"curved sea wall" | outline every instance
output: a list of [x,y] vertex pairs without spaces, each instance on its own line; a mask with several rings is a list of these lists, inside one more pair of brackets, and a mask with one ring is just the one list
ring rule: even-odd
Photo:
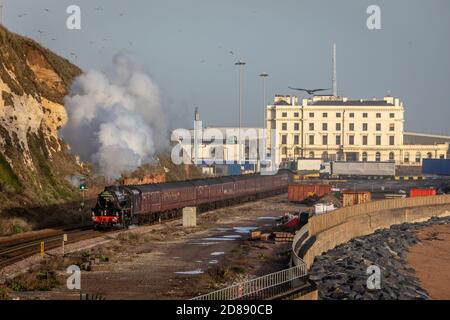
[[412,223],[426,221],[433,217],[439,217],[450,216],[450,195],[442,195],[438,196],[410,198],[402,199],[381,200],[336,210],[330,213],[317,216],[310,218],[307,227],[308,231],[305,235],[305,227],[300,231],[294,240],[293,247],[294,252],[304,261],[309,269],[312,265],[316,256],[318,256],[327,251],[354,238],[371,234],[380,229],[388,228],[394,225],[405,223]]

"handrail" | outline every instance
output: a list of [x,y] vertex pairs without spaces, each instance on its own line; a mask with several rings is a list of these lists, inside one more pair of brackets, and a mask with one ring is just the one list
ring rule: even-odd
[[265,300],[297,287],[303,282],[298,280],[303,280],[307,275],[307,269],[305,264],[300,264],[291,268],[266,275],[219,290],[193,298],[192,300]]

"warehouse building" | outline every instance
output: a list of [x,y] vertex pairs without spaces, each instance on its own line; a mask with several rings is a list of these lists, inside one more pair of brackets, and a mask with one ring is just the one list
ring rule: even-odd
[[300,105],[296,96],[276,95],[272,105],[267,106],[266,113],[267,121],[265,128],[276,131],[273,135],[267,134],[267,153],[275,152],[275,162],[279,164],[285,161],[303,158],[321,158],[325,160],[352,161],[394,161],[399,165],[420,165],[423,158],[447,158],[449,143],[412,144],[404,143],[404,106],[400,99],[388,96],[382,99],[362,100],[351,100],[345,97],[338,97],[330,95],[322,96],[315,96],[310,99],[303,99]]

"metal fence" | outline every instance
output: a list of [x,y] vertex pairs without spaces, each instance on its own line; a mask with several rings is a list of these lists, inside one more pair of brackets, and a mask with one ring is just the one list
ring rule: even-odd
[[307,270],[306,265],[302,263],[294,267],[270,274],[244,282],[216,291],[191,299],[194,300],[265,300],[270,299],[276,296],[297,288],[304,284],[307,276]]

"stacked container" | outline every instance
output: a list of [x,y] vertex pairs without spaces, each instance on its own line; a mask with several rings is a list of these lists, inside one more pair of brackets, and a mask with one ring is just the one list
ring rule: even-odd
[[342,194],[342,201],[343,207],[351,206],[363,203],[370,202],[371,200],[371,192],[361,191],[357,192],[353,191],[343,191]]
[[412,197],[416,197],[431,196],[435,196],[436,194],[436,189],[431,189],[433,188],[427,189],[414,188],[409,190],[409,196]]
[[311,196],[316,196],[321,197],[331,192],[331,185],[317,184],[291,184],[288,188],[288,197],[289,201],[294,202],[300,202]]

